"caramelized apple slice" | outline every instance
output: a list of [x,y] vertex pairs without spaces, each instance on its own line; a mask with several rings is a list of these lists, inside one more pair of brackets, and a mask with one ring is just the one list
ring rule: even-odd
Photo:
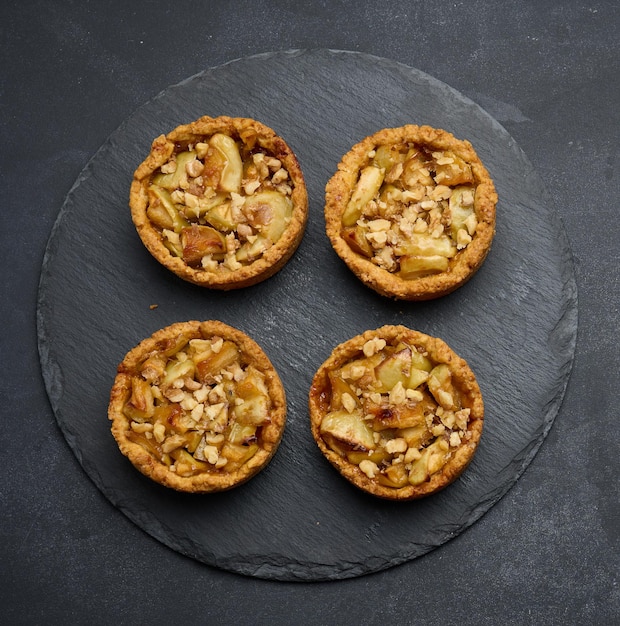
[[412,464],[408,479],[410,484],[418,485],[426,481],[429,476],[439,471],[445,465],[451,455],[443,449],[441,445],[442,441],[438,439],[423,450],[420,458]]
[[331,387],[331,395],[330,408],[332,411],[345,408],[343,401],[344,394],[347,394],[356,407],[359,407],[359,400],[352,388],[341,376],[340,372],[330,371],[328,375]]
[[419,485],[426,481],[429,475],[428,467],[429,447],[423,450],[419,459],[413,463],[409,473],[408,480],[411,485]]
[[222,191],[238,193],[240,192],[243,173],[243,166],[237,143],[230,136],[219,133],[215,133],[209,141],[210,146],[219,152],[223,160],[223,164],[217,188]]
[[384,178],[385,170],[372,166],[367,166],[361,172],[357,183],[350,200],[342,216],[342,224],[345,226],[353,226],[361,216],[364,208],[378,193]]
[[446,235],[435,237],[425,233],[414,233],[395,248],[396,254],[401,255],[426,256],[443,256],[449,258],[453,257],[456,253],[457,249],[453,241]]
[[169,337],[162,341],[158,341],[157,347],[162,357],[166,357],[167,358],[172,357],[184,348],[190,342],[190,337],[185,333],[182,332],[172,337]]
[[366,231],[368,230],[359,225],[344,228],[342,232],[342,237],[352,250],[368,258],[372,258],[374,252],[372,247],[366,237]]
[[453,386],[451,373],[448,365],[444,364],[440,364],[433,368],[429,376],[427,384],[429,390],[439,405],[446,409],[450,410],[458,408],[457,403],[456,392]]
[[257,235],[253,242],[247,241],[242,244],[235,254],[237,261],[244,263],[248,263],[257,258],[272,245],[272,242],[263,235]]
[[170,385],[177,379],[193,375],[195,367],[193,362],[189,359],[184,361],[170,361],[166,366],[163,381],[163,385]]
[[227,367],[234,364],[240,357],[237,347],[230,341],[224,341],[219,351],[217,352],[206,353],[205,358],[195,361],[197,378],[200,382],[209,384],[214,381],[214,377]]
[[404,161],[406,154],[401,150],[406,149],[401,145],[384,145],[377,146],[372,162],[377,168],[382,169],[387,172],[396,164]]
[[381,463],[390,459],[390,454],[385,451],[386,450],[381,448],[370,451],[361,451],[357,450],[347,451],[345,455],[350,462],[358,465],[365,460],[369,460],[378,465]]
[[432,371],[433,365],[430,359],[426,356],[425,356],[417,350],[412,350],[412,367],[418,369],[428,372]]
[[[181,229],[189,226],[189,222],[180,214],[168,191],[165,189],[156,185],[149,186],[148,194],[150,199],[149,206],[152,210],[151,213],[160,223],[154,222],[159,226],[163,228],[165,222],[167,228],[179,233]],[[166,220],[163,211],[167,212],[169,220]]]
[[228,195],[222,192],[218,192],[211,195],[210,193],[198,198],[198,199],[191,203],[191,206],[185,205],[179,209],[183,216],[191,221],[201,220],[201,218],[205,218],[209,221],[208,215],[211,210],[217,208],[228,200]]
[[241,445],[229,442],[226,442],[222,448],[220,456],[228,460],[228,462],[225,467],[229,471],[234,468],[239,467],[245,463],[255,455],[259,448],[257,444]]
[[185,434],[182,445],[187,449],[190,454],[194,454],[200,443],[202,439],[202,434],[195,430],[188,430]]
[[404,386],[408,381],[410,376],[411,364],[411,350],[408,346],[383,359],[375,368],[375,373],[377,380],[381,383],[380,388],[376,391],[383,392],[388,392],[393,389],[396,384],[400,381]]
[[414,448],[419,449],[430,442],[433,438],[433,436],[427,425],[425,420],[421,420],[419,424],[409,427],[396,430],[396,436],[405,439],[409,448]]
[[170,456],[175,459],[176,474],[183,476],[189,476],[194,474],[197,470],[208,471],[211,465],[197,459],[184,449],[182,448],[178,448],[170,452]]
[[181,242],[183,249],[183,260],[189,265],[195,266],[200,265],[201,261],[204,256],[211,255],[216,258],[225,254],[226,250],[225,238],[220,232],[210,226],[196,225],[194,224],[188,228],[184,228],[181,232]]
[[246,377],[237,385],[236,392],[239,400],[233,410],[235,416],[239,423],[246,425],[249,424],[255,427],[269,421],[269,411],[270,405],[268,393],[263,374],[251,365],[246,371]]
[[154,400],[150,384],[145,379],[134,377],[131,382],[132,393],[131,394],[130,401],[131,405],[148,417],[152,416],[154,412]]
[[147,438],[145,434],[136,432],[132,430],[127,430],[126,435],[128,440],[139,445],[152,455],[156,459],[162,460],[163,454],[161,448],[153,438]]
[[230,232],[236,229],[237,224],[233,216],[232,208],[230,202],[217,202],[213,207],[206,211],[205,217],[208,222],[218,230],[222,232]]
[[153,183],[158,186],[171,191],[187,186],[187,176],[186,165],[191,161],[195,159],[196,155],[195,151],[187,151],[177,154],[175,162],[176,164],[176,169],[171,173],[166,174],[160,173],[153,178]]
[[202,175],[204,183],[209,187],[221,191],[225,191],[220,189],[220,183],[224,169],[227,163],[225,154],[209,143],[205,156],[203,158],[204,167]]
[[390,429],[398,429],[416,427],[425,422],[423,403],[419,403],[397,405],[373,406],[367,405],[366,409],[368,413],[373,415],[372,428],[378,432]]
[[404,279],[408,280],[438,273],[446,271],[449,266],[449,261],[447,257],[439,255],[424,256],[412,255],[406,255],[400,258],[400,265],[399,276]]
[[264,236],[274,244],[278,241],[289,224],[292,213],[292,202],[289,198],[276,191],[268,190],[247,197],[244,204],[244,213],[249,216],[248,220],[259,229]]
[[256,438],[256,425],[250,424],[241,424],[237,422],[233,422],[227,437],[228,441],[233,444],[242,445],[249,445],[255,442]]
[[435,176],[434,178],[436,183],[450,186],[454,186],[462,184],[473,183],[474,179],[470,165],[463,160],[462,158],[451,152],[444,152],[441,157],[436,159],[435,170]]
[[475,225],[477,221],[475,217],[474,204],[474,199],[475,189],[470,186],[459,186],[453,190],[449,200],[449,204],[451,220],[450,229],[451,234],[455,241],[457,240],[458,232],[461,228],[466,228],[468,224],[472,225],[471,230],[475,231]]
[[175,224],[169,213],[163,205],[162,203],[156,200],[148,206],[146,213],[148,218],[154,225],[163,230],[163,229],[174,230]]
[[268,421],[269,417],[269,401],[267,395],[258,394],[248,397],[239,404],[234,406],[233,413],[237,421],[242,424],[249,424],[254,426],[258,426]]
[[131,403],[127,403],[123,408],[123,414],[129,419],[140,423],[148,420],[150,418],[145,411],[135,408]]
[[240,398],[245,399],[258,395],[268,396],[268,391],[265,382],[264,376],[261,372],[251,365],[248,365],[246,372],[246,376],[242,381],[237,384],[237,394]]
[[385,470],[377,475],[377,479],[379,483],[392,488],[399,488],[405,486],[408,482],[409,475],[404,463],[390,464]]
[[154,354],[145,359],[140,368],[140,373],[143,378],[150,383],[158,384],[165,372],[166,360],[164,356],[160,354]]
[[320,428],[323,435],[328,435],[358,450],[369,450],[375,447],[372,431],[364,421],[360,414],[356,413],[350,413],[345,410],[339,410],[328,413],[323,417]]
[[409,389],[415,389],[421,385],[422,383],[426,382],[429,376],[429,373],[423,370],[413,367],[412,366],[410,374],[405,386]]

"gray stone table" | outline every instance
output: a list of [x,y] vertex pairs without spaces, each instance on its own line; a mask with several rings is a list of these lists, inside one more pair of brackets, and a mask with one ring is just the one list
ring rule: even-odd
[[[2,375],[4,479],[0,488],[1,592],[5,623],[147,623],[155,621],[250,624],[328,623],[555,624],[614,624],[620,613],[618,574],[620,559],[616,382],[618,369],[618,289],[617,156],[620,96],[617,34],[620,18],[616,2],[465,3],[277,2],[179,3],[114,1],[103,4],[25,2],[0,8],[2,168],[6,201],[2,216]],[[105,396],[115,363],[146,331],[206,311],[257,334],[290,388],[290,426],[274,463],[236,496],[195,503],[154,490],[126,467],[105,435]],[[136,243],[124,197],[132,163],[139,161],[153,133],[203,113],[254,111],[291,141],[309,181],[311,215],[305,239],[292,261],[274,278],[242,294],[213,295],[169,277]],[[304,389],[331,342],[386,321],[403,321],[449,340],[475,366],[489,402],[486,439],[467,475],[438,498],[404,510],[376,503],[347,488],[319,456],[305,429]],[[414,307],[386,301],[358,285],[332,252],[321,229],[322,184],[349,143],[380,126],[407,122],[411,113],[473,140],[496,180],[500,194],[498,234],[491,254],[477,278],[447,299]],[[470,334],[463,328],[472,318],[480,322]],[[333,277],[330,285],[320,283],[324,271]]]

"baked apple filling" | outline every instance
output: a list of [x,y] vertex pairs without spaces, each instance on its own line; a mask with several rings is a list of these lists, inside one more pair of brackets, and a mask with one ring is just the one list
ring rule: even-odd
[[404,499],[426,495],[448,484],[464,469],[477,445],[482,423],[482,400],[471,370],[441,341],[401,327],[385,327],[376,332],[369,332],[340,346],[316,375],[310,395],[310,407],[315,439],[330,461],[350,480],[367,491],[389,498]]
[[[260,468],[270,458],[282,433],[285,412],[284,393],[279,379],[262,352],[248,337],[220,323],[186,323],[175,325],[142,347],[141,354],[130,353],[121,366],[112,395],[111,418],[115,420],[113,431],[123,450],[141,470],[150,475],[153,465],[160,467],[157,477],[168,476],[164,483],[179,488],[185,484],[178,479],[196,478],[192,490],[215,490],[223,485],[230,487],[230,477],[241,476],[251,468]],[[138,447],[126,447],[126,441]]]
[[183,259],[188,266],[213,270],[235,270],[256,260],[278,241],[290,223],[293,209],[291,183],[288,172],[280,161],[255,145],[249,145],[222,133],[216,133],[206,141],[177,145],[173,154],[154,174],[149,186],[147,216],[160,231],[164,245],[175,255]]
[[406,279],[416,278],[447,271],[450,260],[470,243],[475,234],[478,222],[474,207],[475,186],[471,166],[450,151],[431,151],[422,146],[406,142],[399,145],[381,145],[369,154],[370,164],[363,169],[342,217],[343,237],[354,251],[365,256],[377,265]]

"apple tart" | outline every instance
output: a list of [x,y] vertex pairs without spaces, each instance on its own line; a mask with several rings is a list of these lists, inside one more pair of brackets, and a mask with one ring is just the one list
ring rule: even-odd
[[347,480],[370,494],[391,500],[408,500],[427,496],[444,488],[458,478],[473,458],[482,433],[484,413],[483,399],[476,379],[468,364],[441,340],[398,325],[389,325],[361,334],[337,346],[315,374],[309,394],[309,407],[312,434],[322,453]]
[[326,187],[325,217],[327,234],[335,251],[362,282],[382,295],[404,300],[428,300],[448,294],[469,280],[485,260],[494,237],[497,194],[489,174],[469,141],[456,139],[450,132],[426,126],[407,125],[399,128],[383,129],[359,142],[344,156]]
[[130,192],[130,205],[133,222],[144,245],[161,264],[185,280],[206,287],[225,290],[250,286],[268,278],[280,270],[293,254],[301,241],[306,226],[308,202],[305,182],[296,156],[282,138],[262,123],[248,118],[205,117],[155,138],[149,155],[135,172]]
[[108,415],[112,423],[111,429],[121,451],[137,469],[156,482],[179,491],[201,493],[227,490],[250,479],[266,466],[277,449],[285,428],[286,414],[285,392],[279,376],[263,350],[246,334],[219,321],[188,321],[174,324],[158,331],[128,352],[120,365],[111,391]]

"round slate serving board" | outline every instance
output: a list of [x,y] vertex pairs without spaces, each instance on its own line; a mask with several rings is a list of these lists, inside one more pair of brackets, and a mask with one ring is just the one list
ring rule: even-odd
[[[343,579],[383,569],[422,555],[457,535],[478,519],[512,486],[533,458],[559,410],[572,365],[577,327],[577,299],[570,251],[563,227],[537,174],[509,134],[483,110],[450,87],[417,70],[385,59],[349,52],[314,50],[271,53],[238,60],[206,71],[164,91],[130,117],[98,151],[70,190],[51,235],[42,268],[38,306],[39,347],[43,374],[53,410],[64,435],[88,475],[109,500],[142,529],[176,551],[216,567],[262,578],[293,581]],[[185,283],[159,265],[142,246],[129,216],[128,193],[133,171],[149,151],[152,138],[206,114],[251,117],[270,125],[295,150],[305,175],[310,199],[310,217],[305,237],[295,256],[276,276],[252,288],[229,293],[213,292]],[[109,430],[107,402],[116,367],[130,348],[162,326],[191,319],[219,319],[248,333],[263,347],[282,377],[288,396],[288,425],[278,452],[268,467],[248,483],[230,492],[210,495],[181,494],[155,484],[137,472],[119,452]],[[383,298],[363,286],[334,254],[323,229],[324,187],[342,155],[356,142],[379,129],[408,123],[427,124],[446,129],[471,141],[494,178],[499,196],[497,234],[490,254],[478,275],[452,295],[427,303],[402,303]],[[474,368],[485,399],[486,417],[482,442],[472,464],[458,481],[437,495],[410,503],[384,502],[355,489],[326,462],[311,438],[306,398],[313,374],[335,345],[363,331],[388,323],[402,324],[445,340]]]

